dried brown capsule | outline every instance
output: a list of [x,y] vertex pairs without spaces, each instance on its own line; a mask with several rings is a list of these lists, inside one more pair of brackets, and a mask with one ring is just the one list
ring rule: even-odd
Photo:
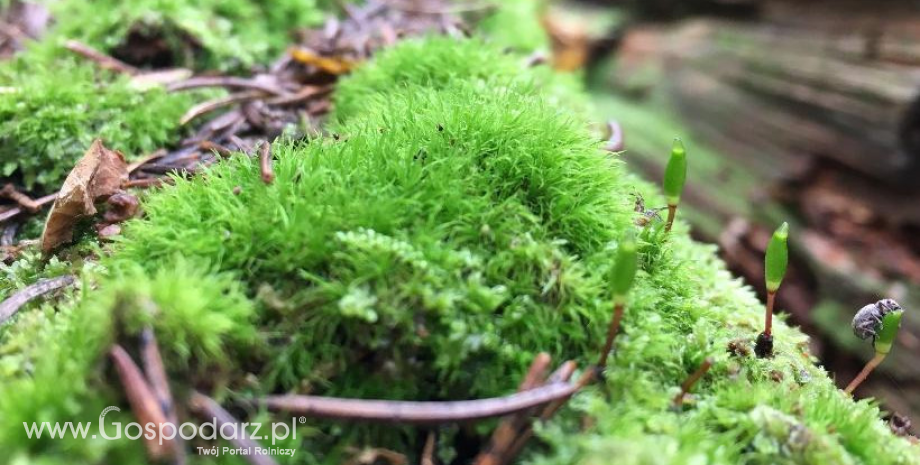
[[748,340],[744,339],[736,339],[729,342],[727,348],[728,352],[734,356],[741,357],[748,357],[751,353],[751,349]]

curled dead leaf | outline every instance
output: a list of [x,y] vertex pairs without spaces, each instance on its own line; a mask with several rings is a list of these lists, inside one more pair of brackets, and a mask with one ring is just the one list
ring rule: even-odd
[[123,181],[127,179],[127,164],[122,154],[104,147],[101,140],[96,139],[67,177],[51,209],[43,231],[41,243],[43,252],[49,252],[58,246],[72,240],[74,226],[78,220],[96,213],[95,203],[106,199],[119,189]]
[[289,53],[293,60],[302,64],[314,66],[329,74],[336,75],[346,74],[356,67],[356,63],[344,57],[329,57],[320,55],[309,49],[299,47],[290,49]]

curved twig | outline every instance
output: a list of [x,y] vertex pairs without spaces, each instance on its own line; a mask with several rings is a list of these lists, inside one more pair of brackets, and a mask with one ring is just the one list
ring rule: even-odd
[[81,42],[74,40],[68,40],[65,44],[65,48],[94,62],[101,68],[123,74],[130,75],[135,75],[140,72],[136,67],[132,66],[89,46]]
[[469,421],[502,416],[515,413],[570,397],[580,388],[581,384],[556,383],[502,397],[464,401],[397,401],[346,399],[329,397],[288,395],[266,397],[255,402],[273,411],[281,411],[324,418],[375,421],[394,423],[425,424],[439,424]]
[[[190,410],[206,421],[214,421],[216,430],[220,431],[224,425],[228,424],[240,426],[239,421],[223,408],[214,400],[209,397],[194,391],[190,397],[188,403]],[[251,453],[243,456],[251,465],[274,465],[278,464],[269,456],[265,455],[252,453],[253,450],[261,446],[251,438],[245,431],[246,423],[240,428],[234,428],[235,431],[240,431],[240,434],[234,434],[229,440],[236,448],[248,450]]]
[[41,280],[17,292],[5,300],[0,305],[0,323],[4,322],[14,315],[21,307],[35,298],[70,285],[75,281],[74,275],[64,275],[59,277]]
[[[0,222],[3,222],[16,216],[24,212],[29,211],[21,207],[15,207],[0,213]],[[55,194],[50,194],[35,200],[34,201],[37,206],[42,207],[54,201],[57,197],[57,193],[53,193]]]
[[199,88],[210,87],[240,88],[260,91],[274,95],[289,95],[289,92],[277,86],[272,85],[254,80],[234,77],[195,77],[172,84],[167,87],[168,91],[172,92]]
[[290,95],[276,97],[266,100],[267,105],[276,105],[280,106],[289,105],[302,102],[311,98],[329,93],[333,90],[331,86],[305,86],[295,93]]
[[271,150],[271,145],[268,141],[264,141],[259,149],[261,179],[265,184],[270,185],[273,181],[275,177],[273,170]]
[[[152,424],[160,428],[161,433],[163,427],[168,421],[154,392],[141,370],[124,348],[115,343],[110,350],[109,354],[124,389],[125,395],[134,414],[140,424],[146,426]],[[170,455],[174,446],[173,440],[158,436],[151,438],[144,436],[146,449],[151,459],[159,460]],[[172,423],[173,428],[177,427],[176,423]]]
[[196,118],[203,115],[229,105],[240,102],[255,99],[263,95],[265,92],[253,90],[238,93],[206,101],[191,107],[180,119],[180,124],[184,125]]

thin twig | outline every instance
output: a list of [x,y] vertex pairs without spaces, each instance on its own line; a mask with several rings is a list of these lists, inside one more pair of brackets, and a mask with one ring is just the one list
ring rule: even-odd
[[14,201],[21,207],[32,213],[39,211],[42,207],[37,202],[27,195],[17,190],[13,184],[7,183],[0,191],[0,197],[4,197]]
[[249,451],[249,455],[243,455],[251,465],[278,465],[269,455],[255,454],[255,449],[261,447],[258,443],[254,441],[236,419],[211,398],[197,392],[193,392],[188,402],[189,408],[206,422],[213,421],[215,425],[215,430],[220,431],[223,425],[234,425],[234,431],[239,431],[239,434],[235,434],[227,440],[237,448]]
[[557,383],[503,397],[464,401],[426,402],[346,399],[329,397],[288,395],[270,396],[256,400],[256,403],[273,411],[282,411],[324,418],[348,420],[362,420],[395,423],[424,424],[438,424],[463,422],[503,416],[571,397],[581,386]]
[[74,275],[66,275],[42,280],[26,287],[10,296],[0,304],[0,324],[6,321],[10,318],[24,305],[34,299],[48,293],[68,286],[74,283],[75,279]]
[[270,185],[273,181],[275,177],[273,171],[271,149],[271,144],[267,141],[263,141],[260,147],[260,163],[261,179],[265,184]]
[[[146,326],[141,333],[141,359],[147,379],[152,391],[160,405],[161,410],[166,417],[167,421],[177,428],[179,427],[178,416],[176,412],[174,400],[170,389],[166,372],[155,334],[152,328]],[[173,451],[175,463],[179,465],[186,463],[185,452],[181,437],[176,433]]]
[[206,101],[191,107],[180,119],[180,125],[187,124],[196,118],[216,110],[236,103],[255,99],[264,95],[263,91],[245,91]]
[[149,178],[128,180],[122,183],[122,188],[142,188],[159,187],[165,184],[174,184],[172,178],[165,177],[163,178]]
[[546,377],[546,373],[551,362],[551,358],[549,354],[541,351],[534,359],[518,388],[518,392],[523,392],[538,387],[543,384]]
[[[504,463],[511,463],[520,453],[533,435],[533,425],[528,423],[520,432],[512,445],[503,456]],[[568,361],[558,368],[548,379],[546,383],[567,382],[574,373],[576,366],[574,362]],[[551,403],[544,407],[539,416],[539,421],[544,422],[549,421],[568,399],[567,397]],[[592,381],[597,370],[592,367],[588,367],[588,369],[582,376],[577,383],[578,389],[581,389]]]
[[[3,222],[17,216],[27,210],[21,207],[16,207],[0,213],[0,222]],[[57,193],[53,193],[45,196],[34,200],[35,204],[42,207],[54,201],[57,197]]]
[[214,87],[237,88],[248,89],[260,91],[273,95],[289,95],[289,92],[277,86],[270,85],[266,83],[254,80],[234,77],[194,77],[189,79],[172,84],[166,87],[171,92],[207,87]]
[[266,100],[266,104],[279,106],[295,104],[309,99],[315,97],[327,94],[333,90],[332,86],[305,86],[297,92],[288,96],[281,96],[272,98]]
[[230,134],[227,139],[231,143],[237,146],[238,150],[248,154],[253,152],[253,148],[252,145],[242,139],[234,134]]
[[204,140],[206,141],[201,141],[198,145],[201,150],[206,151],[211,151],[217,153],[220,157],[225,158],[232,156],[233,151],[226,147],[222,145],[215,142],[208,140]]
[[[532,412],[528,411],[523,411],[511,416],[505,417],[495,429],[488,444],[472,462],[477,465],[499,465],[503,463],[502,459],[509,449]],[[518,388],[518,392],[523,392],[537,387],[543,384],[551,359],[547,353],[540,353],[534,359],[527,373]]]
[[681,386],[681,391],[675,397],[672,404],[676,407],[681,407],[684,399],[687,394],[697,381],[708,372],[713,363],[712,358],[707,357],[696,371],[688,378],[684,382]]
[[160,148],[149,154],[144,156],[128,165],[127,170],[128,173],[132,173],[144,165],[154,160],[161,158],[167,154],[167,150]]
[[[162,411],[156,397],[140,369],[125,350],[121,346],[116,344],[111,349],[109,354],[115,367],[129,403],[134,414],[143,428],[147,428],[150,424],[155,425],[156,431],[163,432],[163,425],[168,423],[166,416]],[[173,440],[165,437],[157,437],[149,438],[144,435],[147,452],[152,460],[160,460],[169,456],[174,447]]]
[[436,432],[432,430],[433,431],[429,431],[423,448],[421,460],[420,459],[421,465],[435,465],[434,454],[436,443]]
[[70,40],[65,43],[65,48],[94,62],[102,68],[111,71],[128,75],[135,75],[139,73],[138,69],[81,42],[74,40]]

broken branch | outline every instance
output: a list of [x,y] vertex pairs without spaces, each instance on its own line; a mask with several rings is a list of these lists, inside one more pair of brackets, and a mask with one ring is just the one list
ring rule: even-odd
[[675,397],[673,401],[674,406],[678,407],[682,406],[685,397],[699,379],[706,374],[713,364],[712,358],[707,357],[696,371],[688,378],[684,382],[681,386],[681,391]]
[[172,92],[207,87],[244,88],[264,92],[273,95],[288,95],[289,93],[278,86],[272,85],[254,80],[234,77],[193,77],[167,86],[168,91]]
[[44,279],[22,289],[0,303],[0,323],[4,322],[13,316],[21,307],[35,298],[70,285],[75,281],[74,275],[65,275],[54,278]]
[[250,451],[251,455],[243,455],[251,465],[277,465],[276,462],[267,455],[255,454],[254,449],[261,447],[258,443],[251,439],[249,435],[245,432],[245,426],[241,426],[235,418],[215,401],[209,397],[197,392],[193,392],[188,402],[189,408],[201,418],[206,421],[212,421],[216,424],[215,429],[220,430],[225,425],[235,425],[235,431],[239,431],[241,434],[234,434],[228,441],[237,448]]
[[[489,445],[476,457],[473,463],[477,465],[499,465],[503,463],[503,459],[509,449],[533,412],[528,410],[509,417],[504,418],[492,434]],[[537,387],[542,384],[551,360],[550,356],[546,353],[540,353],[535,358],[519,387],[518,392],[526,391]]]
[[[140,424],[146,426],[152,424],[157,426],[157,431],[163,432],[163,425],[168,423],[165,415],[161,409],[156,397],[147,382],[140,369],[131,358],[129,354],[119,345],[115,344],[110,350],[110,356],[113,362],[133,413],[137,418]],[[172,440],[165,437],[157,437],[149,438],[145,435],[145,443],[148,454],[155,461],[168,457],[174,445]],[[172,427],[178,427],[173,422]]]
[[[0,213],[0,222],[8,220],[22,213],[27,210],[21,207],[15,207]],[[39,207],[43,207],[49,203],[53,202],[56,198],[58,194],[54,193],[55,194],[50,194],[35,200],[34,201]]]
[[229,95],[224,97],[217,98],[203,102],[192,107],[180,118],[180,125],[185,125],[198,117],[224,107],[240,102],[255,99],[265,94],[261,91],[247,91]]
[[41,209],[41,205],[27,195],[17,190],[13,184],[7,183],[0,191],[0,197],[4,197],[14,201],[21,207],[25,209],[31,213],[35,213]]
[[254,401],[259,405],[263,406],[273,411],[281,411],[332,419],[379,421],[393,423],[432,424],[462,422],[502,416],[518,412],[570,397],[583,385],[557,383],[503,397],[464,401],[394,401],[349,399],[315,396],[284,395],[280,396],[270,396]]
[[264,141],[260,147],[260,163],[261,179],[265,184],[270,185],[273,181],[275,176],[274,176],[272,164],[271,145],[268,141]]
[[70,40],[65,43],[65,48],[94,62],[101,68],[122,74],[131,75],[135,75],[139,73],[138,69],[119,60],[76,40]]

